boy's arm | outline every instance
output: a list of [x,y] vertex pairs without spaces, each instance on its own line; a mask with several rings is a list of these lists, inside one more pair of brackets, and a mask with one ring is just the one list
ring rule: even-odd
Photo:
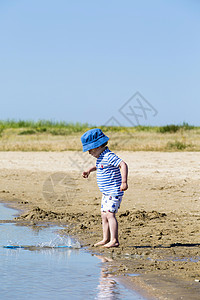
[[122,160],[120,164],[119,165],[119,166],[121,170],[122,182],[120,189],[122,191],[124,191],[128,189],[127,178],[128,180],[128,168],[127,164],[123,161]]
[[88,170],[83,172],[82,175],[84,178],[88,178],[91,172],[96,171],[96,166],[92,166],[92,167],[88,169]]

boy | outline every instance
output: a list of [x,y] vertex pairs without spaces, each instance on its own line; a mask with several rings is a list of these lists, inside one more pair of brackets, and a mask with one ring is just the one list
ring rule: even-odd
[[96,128],[88,131],[82,135],[81,140],[83,147],[83,152],[89,151],[89,154],[97,158],[96,162],[96,166],[93,166],[83,173],[82,176],[87,179],[91,172],[97,171],[97,183],[101,192],[103,193],[102,197],[101,206],[101,212],[103,232],[103,240],[95,244],[94,246],[102,246],[107,248],[119,246],[118,233],[118,224],[115,215],[117,212],[121,202],[124,191],[128,189],[127,178],[128,172],[128,168],[126,163],[116,155],[112,152],[111,152],[107,146],[107,143],[109,139],[100,129]]

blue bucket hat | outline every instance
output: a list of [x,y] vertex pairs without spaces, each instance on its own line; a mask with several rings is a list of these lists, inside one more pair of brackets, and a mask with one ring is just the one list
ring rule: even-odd
[[98,147],[102,145],[108,141],[109,139],[102,131],[101,129],[97,128],[93,129],[92,129],[86,132],[82,135],[81,140],[83,147],[83,152],[85,152]]

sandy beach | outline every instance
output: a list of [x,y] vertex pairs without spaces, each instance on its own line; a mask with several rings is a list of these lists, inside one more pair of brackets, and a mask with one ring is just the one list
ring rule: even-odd
[[[66,233],[79,239],[82,245],[87,247],[92,253],[104,256],[108,261],[106,268],[112,274],[120,275],[127,285],[139,290],[152,299],[199,299],[200,291],[200,191],[199,183],[200,163],[200,152],[137,152],[121,151],[115,152],[129,165],[129,188],[125,193],[121,207],[118,213],[120,247],[107,249],[93,247],[94,243],[101,239],[102,232],[101,225],[100,208],[101,194],[96,183],[96,176],[92,173],[89,179],[82,178],[81,173],[95,162],[88,154],[77,151],[64,151],[62,152],[0,152],[0,199],[22,210],[22,215],[17,219],[21,222],[33,223],[51,221],[70,225]],[[139,276],[130,277],[126,274],[142,274]]]

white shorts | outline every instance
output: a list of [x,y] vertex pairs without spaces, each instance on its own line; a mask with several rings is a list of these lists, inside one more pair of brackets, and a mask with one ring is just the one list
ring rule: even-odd
[[104,195],[103,193],[101,203],[101,210],[102,212],[106,212],[108,211],[113,213],[117,213],[117,212],[120,207],[121,202],[122,200],[122,196],[114,196]]

